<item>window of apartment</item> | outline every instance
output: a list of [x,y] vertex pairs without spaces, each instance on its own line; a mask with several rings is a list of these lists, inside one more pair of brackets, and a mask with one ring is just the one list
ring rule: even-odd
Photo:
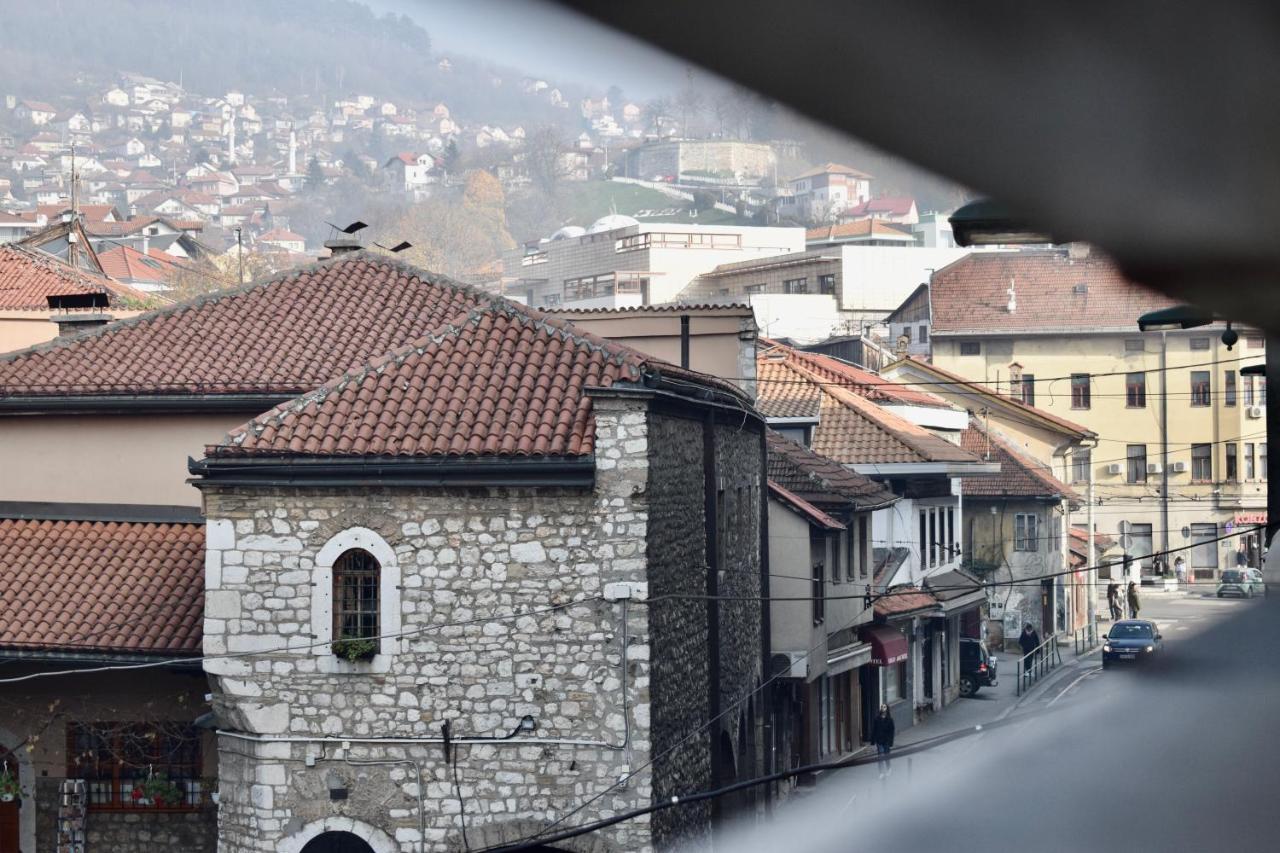
[[1216,538],[1218,534],[1216,525],[1212,523],[1196,523],[1190,525],[1192,545],[1191,564],[1193,568],[1214,569],[1218,568],[1218,559]]
[[1236,371],[1231,369],[1224,371],[1223,401],[1225,407],[1232,407],[1236,406],[1237,381],[1237,375]]
[[1206,351],[1210,349],[1211,341],[1209,337],[1192,337],[1190,340],[1190,350],[1195,351]]
[[979,355],[981,352],[981,346],[980,342],[961,342],[959,346],[960,355]]
[[1124,348],[1126,353],[1141,353],[1145,351],[1145,343],[1143,339],[1139,338],[1133,338],[1124,340]]
[[615,273],[611,272],[599,275],[564,280],[564,300],[569,302],[613,295],[615,291]]
[[823,294],[832,295],[836,294],[836,276],[833,274],[823,274],[818,276],[819,293]]
[[1089,409],[1091,404],[1090,379],[1088,374],[1071,374],[1072,409]]
[[1030,513],[1018,513],[1015,517],[1015,534],[1014,551],[1033,552],[1038,550],[1038,516]]
[[1251,406],[1255,404],[1255,385],[1253,376],[1245,376],[1243,379],[1243,404],[1246,406]]
[[1244,444],[1245,470],[1245,480],[1250,481],[1256,479],[1255,456],[1255,446],[1252,442]]
[[1267,401],[1267,381],[1265,377],[1260,376],[1256,377],[1258,390],[1257,399],[1257,404],[1261,406],[1265,406]]
[[[137,808],[157,809],[157,805],[144,805],[141,801],[141,784],[152,774],[162,774],[177,787],[179,801],[161,807],[176,810],[193,810],[201,807],[204,794],[201,784],[202,773],[200,732],[191,723],[155,721],[140,723],[108,722],[68,723],[66,731],[67,778],[85,779],[87,785],[88,805],[91,810],[123,810]],[[139,799],[134,798],[134,789],[139,789]]]
[[927,343],[929,339],[929,326],[921,324],[918,328],[918,335],[917,340],[921,343]]
[[1204,407],[1211,405],[1210,382],[1210,373],[1206,371],[1191,371],[1191,406],[1196,407]]
[[562,297],[561,294],[552,293],[550,294],[546,294],[544,298],[544,305],[547,307],[555,307],[561,305],[562,301]]
[[1127,445],[1126,451],[1127,463],[1127,483],[1144,483],[1147,479],[1147,453],[1145,444]]
[[807,277],[783,280],[783,292],[787,294],[803,294],[808,293]]
[[1245,335],[1245,344],[1248,349],[1261,349],[1265,348],[1265,338],[1261,335]]
[[955,520],[955,511],[953,507],[947,507],[945,511],[946,525],[947,533],[946,537],[947,549],[947,561],[953,560],[959,556],[959,550],[957,546]]
[[761,283],[761,284],[746,285],[743,291],[747,294],[759,294],[765,292],[766,284]]
[[1018,397],[1024,405],[1035,406],[1035,374],[1023,373],[1019,384],[1018,393]]
[[821,556],[827,546],[827,536],[816,531],[809,534],[809,552],[813,562],[813,590],[809,593],[813,598],[813,624],[817,625],[827,617],[827,571]]
[[1212,470],[1212,445],[1207,443],[1201,443],[1191,445],[1192,467],[1192,480],[1197,481],[1212,481],[1213,477]]
[[1141,566],[1145,568],[1152,568],[1153,538],[1153,529],[1151,523],[1129,523],[1129,544],[1128,553],[1131,558]]
[[1145,372],[1131,372],[1126,375],[1126,407],[1131,408],[1145,408],[1146,402],[1146,377]]
[[1225,453],[1225,480],[1233,482],[1238,480],[1238,448],[1236,442],[1229,442],[1224,445]]
[[1264,481],[1268,480],[1267,459],[1267,455],[1268,451],[1267,446],[1267,442],[1262,442],[1259,446],[1260,452],[1259,456],[1260,460],[1260,479]]
[[1071,458],[1071,479],[1073,483],[1078,483],[1087,482],[1089,478],[1091,463],[1091,450],[1087,448],[1078,448],[1072,451]]
[[912,326],[906,325],[902,327],[900,338],[901,337],[909,344],[912,338]]
[[372,554],[361,549],[352,549],[343,553],[333,564],[333,636],[334,641],[349,639],[371,639],[379,636],[379,580],[381,567]]

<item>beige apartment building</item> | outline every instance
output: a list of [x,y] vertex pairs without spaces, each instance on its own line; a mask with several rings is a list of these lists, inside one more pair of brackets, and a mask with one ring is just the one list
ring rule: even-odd
[[1251,563],[1257,565],[1261,537],[1251,529],[1266,522],[1265,381],[1239,374],[1240,368],[1263,362],[1264,340],[1260,333],[1240,328],[1238,342],[1229,350],[1222,340],[1224,324],[1183,331],[1139,333],[1138,316],[1172,304],[1169,299],[1126,279],[1108,259],[1078,248],[971,255],[935,273],[930,286],[932,361],[940,368],[998,389],[1049,413],[1081,424],[1098,435],[1094,449],[1073,448],[1058,476],[1080,487],[1094,474],[1094,514],[1098,532],[1116,536],[1133,564],[1132,575],[1152,575],[1161,552],[1178,549],[1166,557],[1167,566],[1182,554],[1192,577],[1206,582],[1236,562],[1235,552],[1242,544]]

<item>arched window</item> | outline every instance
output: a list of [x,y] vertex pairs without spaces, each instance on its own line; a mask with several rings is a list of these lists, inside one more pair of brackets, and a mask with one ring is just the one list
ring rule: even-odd
[[365,640],[380,636],[380,579],[381,567],[377,559],[369,552],[355,547],[342,553],[334,563],[332,576],[333,584],[333,640]]

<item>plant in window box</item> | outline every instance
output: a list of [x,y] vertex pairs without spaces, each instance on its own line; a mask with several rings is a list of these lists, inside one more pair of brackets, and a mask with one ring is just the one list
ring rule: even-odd
[[10,771],[6,761],[1,772],[0,770],[0,802],[11,802],[21,796],[21,790],[18,779]]
[[342,638],[332,642],[331,649],[335,655],[348,661],[352,662],[372,660],[378,649],[377,640],[365,638]]
[[184,798],[180,787],[163,774],[151,774],[132,790],[132,799],[139,805],[153,805],[160,807],[181,805]]

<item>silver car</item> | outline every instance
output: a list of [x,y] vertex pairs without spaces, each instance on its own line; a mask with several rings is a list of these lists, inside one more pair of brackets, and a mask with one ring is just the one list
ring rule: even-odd
[[1229,569],[1222,571],[1216,593],[1217,598],[1222,598],[1229,595],[1245,598],[1251,598],[1254,593],[1253,581],[1245,569]]
[[1267,586],[1263,578],[1262,572],[1258,569],[1254,568],[1250,568],[1245,571],[1249,578],[1252,588],[1253,593],[1265,597],[1267,596]]

